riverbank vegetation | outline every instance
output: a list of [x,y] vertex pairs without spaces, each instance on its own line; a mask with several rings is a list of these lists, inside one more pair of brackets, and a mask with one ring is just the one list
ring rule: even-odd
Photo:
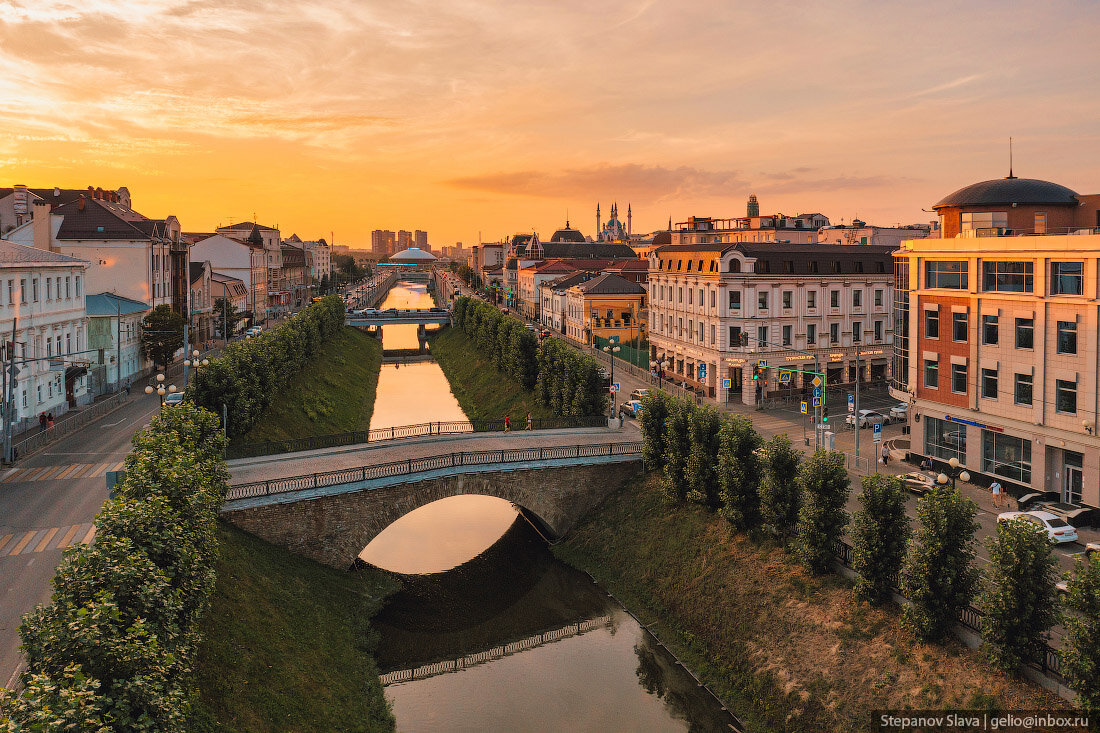
[[290,380],[281,392],[280,398],[267,408],[247,433],[241,436],[235,443],[255,443],[363,430],[368,430],[373,412],[382,358],[382,342],[355,328],[345,326],[319,348],[311,363]]
[[1065,709],[1066,702],[1034,685],[991,668],[982,657],[952,639],[942,645],[920,644],[905,628],[895,606],[877,608],[854,600],[851,583],[831,574],[815,576],[767,533],[739,534],[727,519],[703,505],[686,503],[671,509],[658,472],[651,472],[627,484],[585,519],[554,551],[559,558],[590,573],[629,608],[754,729],[780,731],[867,730],[873,709],[891,708]]
[[383,599],[398,588],[391,576],[370,567],[343,573],[271,545],[226,523],[218,523],[222,551],[217,566],[218,581],[211,608],[203,624],[204,641],[199,651],[198,678],[199,700],[196,730],[264,731],[390,731],[395,726],[371,654],[375,633],[368,622],[381,607]]

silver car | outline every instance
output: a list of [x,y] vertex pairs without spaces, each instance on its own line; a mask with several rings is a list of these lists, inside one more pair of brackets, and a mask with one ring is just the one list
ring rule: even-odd
[[1006,512],[998,514],[997,521],[1002,522],[1014,520],[1024,520],[1045,531],[1051,544],[1057,544],[1077,541],[1078,536],[1075,528],[1059,517],[1049,512],[1039,511],[1030,511],[1028,512]]

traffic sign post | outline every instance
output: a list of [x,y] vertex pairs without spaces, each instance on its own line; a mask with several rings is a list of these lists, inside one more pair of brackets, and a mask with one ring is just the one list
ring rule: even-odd
[[792,375],[792,372],[788,370],[781,370],[779,374],[779,383],[790,383]]
[[803,414],[808,414],[807,403],[806,401],[801,401],[800,404],[800,412]]
[[728,378],[727,378],[723,380],[723,385],[724,389],[728,390],[732,389],[732,379]]
[[854,413],[855,409],[854,402],[854,394],[848,394],[848,413]]
[[881,443],[882,423],[878,422],[874,422],[872,426],[873,430],[873,443]]
[[616,383],[609,386],[609,392],[615,394],[613,393],[617,393],[620,391],[620,387],[618,383]]

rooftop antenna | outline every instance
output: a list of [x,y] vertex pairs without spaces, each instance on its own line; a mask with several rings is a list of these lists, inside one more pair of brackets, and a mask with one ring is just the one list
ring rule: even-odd
[[1010,135],[1009,142],[1010,166],[1010,170],[1009,175],[1006,179],[1013,179],[1017,178],[1013,174],[1013,139]]

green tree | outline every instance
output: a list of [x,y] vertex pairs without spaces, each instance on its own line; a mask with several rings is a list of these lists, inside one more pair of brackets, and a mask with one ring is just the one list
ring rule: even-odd
[[763,521],[782,539],[786,539],[797,525],[801,502],[800,484],[798,479],[802,457],[800,452],[794,449],[787,435],[777,435],[764,445],[763,477],[760,487],[761,513]]
[[236,332],[237,327],[243,318],[231,301],[226,298],[216,298],[214,305],[214,315],[216,326],[222,333],[223,338]]
[[642,401],[643,410],[638,420],[641,429],[643,440],[643,462],[650,470],[661,471],[664,466],[664,453],[665,427],[669,412],[671,399],[664,392],[655,391]]
[[142,319],[141,346],[143,355],[161,367],[166,368],[175,353],[184,346],[184,328],[186,321],[182,316],[174,312],[169,305],[157,305]]
[[907,493],[905,487],[895,476],[875,475],[862,478],[861,508],[853,516],[851,534],[853,555],[852,564],[859,576],[855,586],[856,596],[877,606],[891,599],[893,589],[905,558],[910,530],[910,521],[905,512]]
[[990,566],[985,575],[986,583],[979,595],[979,606],[984,612],[981,625],[982,638],[986,654],[994,665],[1005,671],[1012,671],[1041,653],[1058,616],[1056,608],[1057,578],[1054,558],[1046,531],[1025,520],[1019,519],[997,523],[996,535],[987,540]]
[[922,642],[937,642],[944,638],[956,622],[960,609],[970,605],[980,576],[973,564],[976,552],[974,535],[978,528],[976,504],[956,491],[945,487],[934,489],[920,499],[917,506],[918,524],[913,543],[903,565],[901,577],[902,594],[911,602],[902,610],[905,623]]
[[1081,711],[1091,716],[1100,715],[1100,558],[1094,555],[1091,561],[1078,559],[1073,572],[1069,579],[1064,604],[1067,611],[1062,619],[1066,632],[1061,654],[1061,670],[1069,687],[1078,693],[1077,703]]
[[331,286],[329,275],[328,273],[323,273],[318,285],[319,293],[322,295],[328,294],[329,290]]
[[691,447],[690,433],[691,415],[695,406],[685,400],[673,400],[670,406],[665,432],[664,469],[662,488],[671,502],[676,503],[683,502],[687,496],[688,486],[685,476],[686,466]]
[[755,430],[750,419],[741,415],[731,415],[722,425],[718,441],[717,458],[717,482],[720,489],[721,513],[736,528],[743,531],[758,526],[760,521],[760,508],[759,489],[761,470],[761,462],[757,453],[763,442],[761,436]]
[[717,473],[719,445],[719,437],[723,421],[716,408],[709,405],[694,408],[689,419],[689,433],[690,447],[685,466],[684,478],[687,486],[687,500],[715,509],[720,506],[719,485]]
[[829,452],[818,451],[802,467],[800,478],[802,497],[798,526],[798,551],[801,561],[812,573],[821,574],[828,571],[834,555],[834,545],[839,540],[847,521],[847,515],[844,509],[850,492],[850,482],[845,465],[845,455],[838,451]]

